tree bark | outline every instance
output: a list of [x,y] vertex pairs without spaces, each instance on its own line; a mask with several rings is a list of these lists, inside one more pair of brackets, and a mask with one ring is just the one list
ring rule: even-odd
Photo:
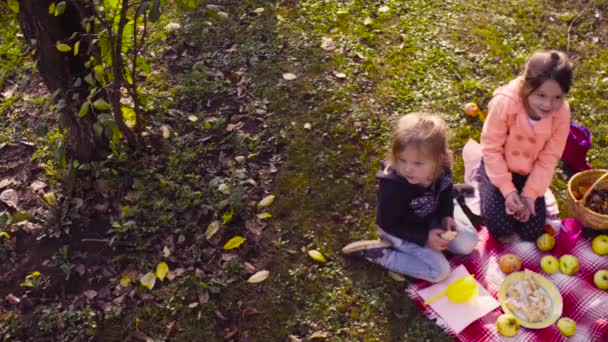
[[[82,26],[82,19],[89,17],[90,8],[84,4],[78,10],[70,1],[66,1],[67,5],[66,10],[63,14],[57,16],[48,13],[49,7],[54,0],[20,0],[21,10],[19,14],[19,20],[21,28],[28,43],[36,49],[37,59],[37,66],[50,92],[61,90],[66,106],[60,109],[64,125],[67,130],[66,139],[67,152],[69,156],[83,162],[87,162],[103,158],[108,153],[108,144],[104,136],[96,137],[93,126],[96,121],[95,114],[91,111],[81,119],[77,115],[80,105],[88,95],[88,90],[84,81],[80,87],[74,88],[74,83],[79,77],[83,79],[88,72],[84,65],[88,58],[87,52],[89,45],[86,39],[81,39],[79,55],[74,56],[73,52],[62,53],[56,49],[56,42],[65,42],[76,33],[80,34],[86,32]],[[79,37],[69,43],[72,47]]]

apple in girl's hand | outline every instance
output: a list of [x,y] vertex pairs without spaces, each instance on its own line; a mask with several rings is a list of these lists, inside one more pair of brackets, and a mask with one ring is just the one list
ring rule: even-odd
[[544,233],[536,240],[536,244],[539,249],[540,250],[544,252],[549,251],[555,246],[555,238],[551,235],[548,233]]
[[558,330],[565,336],[568,337],[572,336],[575,333],[576,329],[576,323],[575,321],[571,319],[566,317],[563,317],[558,320],[557,325]]
[[552,274],[558,271],[559,267],[559,263],[558,259],[553,256],[549,255],[546,255],[541,259],[540,264],[542,269],[545,273]]
[[601,234],[597,236],[592,240],[592,250],[598,255],[603,256],[608,254],[608,235]]
[[513,272],[518,271],[521,269],[521,260],[517,255],[510,253],[508,254],[503,255],[500,257],[499,264],[501,269],[504,273],[509,274]]
[[465,114],[468,116],[475,117],[479,115],[480,110],[477,104],[473,102],[468,102],[470,103],[465,104],[464,109]]
[[579,267],[579,262],[578,260],[575,256],[567,254],[561,257],[559,261],[559,268],[561,273],[568,275],[572,275],[576,273],[578,271]]
[[504,336],[509,337],[515,336],[520,328],[520,324],[516,317],[510,314],[505,313],[499,316],[496,322],[496,325],[498,333]]
[[608,270],[598,270],[594,275],[593,280],[596,287],[603,290],[608,290]]

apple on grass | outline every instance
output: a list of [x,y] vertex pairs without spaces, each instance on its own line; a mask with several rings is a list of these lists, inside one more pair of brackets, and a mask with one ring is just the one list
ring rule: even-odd
[[597,236],[592,240],[592,248],[593,252],[601,256],[608,255],[608,235],[602,234],[601,234]]
[[502,255],[499,260],[499,264],[501,269],[504,273],[509,274],[513,272],[518,271],[521,269],[521,259],[516,255],[511,253],[507,253],[509,254]]
[[576,330],[576,322],[570,318],[564,317],[563,317],[559,319],[557,323],[557,327],[561,334],[567,337],[573,336]]
[[542,257],[540,263],[540,265],[542,269],[545,273],[552,274],[558,271],[559,269],[559,265],[560,265],[559,261],[556,257],[549,255],[545,255],[547,256]]
[[520,327],[520,324],[516,317],[511,314],[506,313],[499,316],[496,322],[496,327],[499,334],[507,337],[511,337],[516,335]]
[[474,102],[470,102],[466,104],[465,103],[464,110],[465,114],[472,117],[475,117],[479,115],[480,110],[479,106],[475,103]]
[[579,262],[578,260],[575,256],[567,254],[561,257],[559,261],[559,268],[560,272],[566,275],[573,275],[578,271],[579,267]]
[[594,275],[593,280],[596,287],[603,290],[608,290],[608,270],[598,270]]

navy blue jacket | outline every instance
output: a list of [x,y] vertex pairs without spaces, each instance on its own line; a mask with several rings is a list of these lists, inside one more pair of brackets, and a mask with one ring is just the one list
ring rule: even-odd
[[439,228],[443,217],[453,217],[454,204],[453,199],[453,182],[450,168],[445,166],[443,175],[427,188],[409,183],[405,178],[400,176],[392,168],[386,175],[382,169],[376,173],[376,178],[380,179],[377,197],[376,224],[387,233],[405,240],[413,242],[422,246],[426,245],[429,231],[434,228]]

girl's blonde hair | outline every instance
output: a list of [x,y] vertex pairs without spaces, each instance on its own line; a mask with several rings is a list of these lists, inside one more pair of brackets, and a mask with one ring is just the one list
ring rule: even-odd
[[393,132],[388,153],[386,158],[387,162],[384,172],[387,173],[392,166],[397,164],[399,154],[404,151],[407,147],[412,146],[420,150],[432,159],[435,165],[434,172],[432,176],[433,181],[437,179],[443,174],[445,166],[451,167],[452,159],[452,152],[449,148],[448,136],[449,128],[445,121],[438,116],[433,114],[422,112],[415,112],[404,115],[400,118],[396,127]]

